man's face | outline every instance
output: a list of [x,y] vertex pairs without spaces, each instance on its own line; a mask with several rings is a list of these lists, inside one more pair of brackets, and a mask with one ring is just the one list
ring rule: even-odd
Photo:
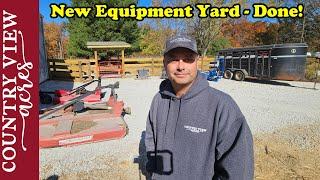
[[198,55],[192,51],[188,49],[184,48],[177,48],[168,52],[164,57],[164,65],[166,69],[167,75],[169,79],[173,84],[180,85],[188,85],[193,82],[193,81],[196,77],[197,73],[197,63]]

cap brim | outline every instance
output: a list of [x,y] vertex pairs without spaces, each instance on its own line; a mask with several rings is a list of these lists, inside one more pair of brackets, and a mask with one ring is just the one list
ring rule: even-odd
[[179,48],[185,48],[190,50],[197,54],[199,54],[197,51],[183,44],[176,44],[171,47],[166,48],[166,49],[163,54],[165,54],[174,49]]

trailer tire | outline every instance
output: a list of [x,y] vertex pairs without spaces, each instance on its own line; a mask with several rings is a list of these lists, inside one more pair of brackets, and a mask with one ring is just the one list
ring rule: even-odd
[[224,73],[224,76],[222,76],[226,79],[232,79],[233,75],[233,74],[230,70],[226,70]]
[[236,71],[234,75],[234,79],[237,81],[243,81],[245,78],[245,74],[241,71]]

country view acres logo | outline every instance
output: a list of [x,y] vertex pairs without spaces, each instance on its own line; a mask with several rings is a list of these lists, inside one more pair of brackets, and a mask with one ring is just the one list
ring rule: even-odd
[[23,32],[17,28],[19,22],[17,20],[18,16],[5,10],[2,10],[2,31],[1,36],[3,37],[2,42],[2,73],[1,77],[2,81],[1,83],[2,107],[1,136],[2,141],[1,144],[1,170],[9,173],[15,171],[17,167],[16,158],[21,151],[28,151],[24,143],[25,130],[27,119],[30,110],[33,106],[30,100],[31,99],[30,92],[33,87],[33,83],[29,80],[30,72],[33,68],[33,64],[26,59]]

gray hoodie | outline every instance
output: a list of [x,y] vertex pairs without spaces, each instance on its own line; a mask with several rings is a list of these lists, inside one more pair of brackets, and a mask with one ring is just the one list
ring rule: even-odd
[[147,170],[152,173],[152,179],[190,179],[194,180],[219,179],[253,179],[253,144],[252,135],[245,119],[239,108],[233,99],[228,95],[209,86],[208,82],[198,73],[197,78],[187,93],[180,98],[176,96],[169,80],[165,80],[161,83],[160,90],[155,96],[152,102],[148,117],[146,129],[145,143],[148,156]]

